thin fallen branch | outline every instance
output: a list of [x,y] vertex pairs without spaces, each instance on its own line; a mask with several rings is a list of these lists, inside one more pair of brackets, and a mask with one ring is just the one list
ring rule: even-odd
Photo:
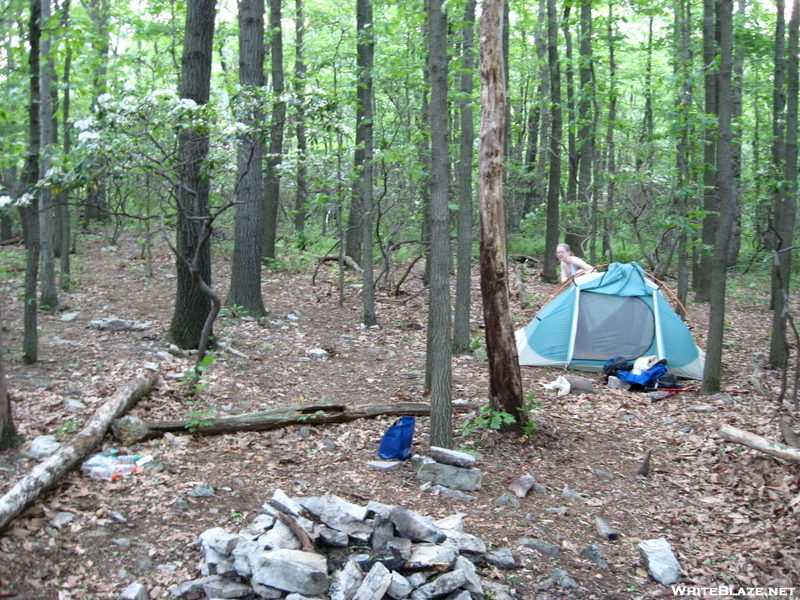
[[86,425],[68,444],[64,444],[51,456],[37,465],[0,499],[0,531],[27,508],[39,495],[48,489],[83,459],[104,437],[112,421],[121,416],[151,391],[157,380],[157,376],[153,374],[140,376],[119,389],[95,412]]
[[[348,422],[360,419],[394,415],[425,416],[430,415],[430,404],[407,402],[373,404],[349,408],[343,405],[333,405],[327,404],[279,408],[238,415],[233,415],[204,420],[200,423],[181,420],[162,421],[142,420],[147,430],[137,441],[159,437],[167,433],[189,433],[193,430],[200,435],[219,435],[244,431],[264,431],[302,424],[313,425]],[[475,410],[478,405],[454,405],[454,411]]]
[[740,444],[765,453],[791,462],[800,463],[800,450],[794,449],[749,432],[728,426],[724,426],[719,430],[719,435],[727,441]]

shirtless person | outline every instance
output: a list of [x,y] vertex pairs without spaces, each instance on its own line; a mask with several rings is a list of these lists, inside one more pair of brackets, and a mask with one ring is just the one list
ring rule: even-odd
[[561,282],[564,282],[581,271],[587,269],[592,269],[593,267],[572,253],[569,244],[561,243],[557,245],[556,255],[560,262],[561,272]]

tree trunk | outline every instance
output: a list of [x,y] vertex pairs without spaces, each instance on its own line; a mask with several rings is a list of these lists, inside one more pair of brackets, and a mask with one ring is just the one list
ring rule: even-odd
[[[703,219],[701,238],[705,248],[713,247],[715,243],[720,203],[720,193],[717,187],[717,131],[708,126],[704,133],[703,160],[706,166],[703,175],[704,193],[703,210],[707,213]],[[718,80],[719,74],[715,67],[716,61],[716,24],[714,0],[703,0],[704,13],[703,24],[703,63],[705,71],[704,85],[705,101],[704,112],[709,115],[718,115]],[[696,302],[709,302],[712,294],[712,276],[713,266],[712,256],[702,250],[693,275]]]
[[547,0],[548,28],[548,59],[550,82],[550,97],[551,113],[549,147],[549,172],[547,196],[547,212],[545,250],[543,279],[548,282],[558,282],[558,262],[555,256],[556,247],[559,242],[559,206],[561,175],[561,156],[562,122],[560,71],[558,52],[558,32],[555,0]]
[[[60,227],[59,234],[60,277],[59,281],[60,287],[63,291],[70,291],[71,285],[70,264],[71,230],[71,220],[68,193],[64,190],[57,195],[57,221]],[[72,59],[72,46],[67,44],[64,62],[62,117],[63,139],[63,151],[65,156],[69,156],[71,152],[71,118],[70,114],[71,98],[71,91],[70,87]],[[66,32],[69,22],[69,16],[70,2],[68,0],[63,4],[62,29]]]
[[296,115],[296,132],[298,156],[298,164],[296,178],[296,196],[294,222],[296,231],[301,237],[304,233],[308,198],[306,175],[306,160],[307,144],[305,118],[305,101],[306,67],[303,56],[305,27],[303,12],[303,0],[296,0],[296,8],[295,27],[296,35],[295,50],[296,54],[295,67],[295,90],[298,109]]
[[43,492],[47,490],[76,465],[94,448],[102,441],[113,419],[119,418],[139,400],[151,391],[156,381],[156,375],[146,377],[139,377],[121,388],[95,412],[84,428],[72,439],[71,443],[62,445],[56,453],[34,467],[32,471],[13,486],[0,500],[0,532],[13,520],[20,514]]
[[480,138],[478,194],[481,234],[480,264],[482,297],[490,380],[490,400],[492,409],[505,411],[514,418],[514,423],[504,423],[503,428],[521,431],[529,419],[525,411],[521,375],[510,310],[508,272],[503,204],[503,140],[505,133],[506,96],[501,58],[500,33],[503,0],[485,0],[480,29],[481,49],[480,60],[482,117]]
[[[688,219],[689,205],[687,198],[691,185],[690,160],[690,142],[693,131],[690,121],[692,98],[691,70],[692,66],[690,0],[678,0],[678,9],[675,16],[676,46],[676,66],[675,71],[681,86],[680,93],[677,103],[681,128],[676,151],[678,180],[676,188],[677,195],[676,203],[680,208],[681,218]],[[678,241],[678,293],[679,305],[676,310],[682,318],[686,317],[684,309],[687,303],[689,278],[687,246],[689,241],[684,226]]]
[[[238,174],[237,203],[235,216],[234,251],[231,269],[230,291],[225,303],[229,306],[238,306],[250,316],[258,318],[266,315],[261,290],[261,214],[263,195],[263,159],[264,149],[258,135],[254,132],[242,135],[238,150]],[[265,9],[264,0],[240,0],[239,5],[239,18],[240,40],[239,78],[243,103],[239,120],[256,130],[263,118],[259,93],[264,85],[264,23]]]
[[796,463],[800,463],[800,450],[785,446],[749,432],[736,428],[728,426],[723,426],[719,432],[720,436],[727,441],[744,445],[778,458]]
[[[39,191],[39,221],[41,274],[40,306],[47,310],[57,310],[59,305],[55,272],[55,254],[54,250],[55,232],[55,207],[52,186],[44,184]],[[40,64],[41,70],[39,104],[41,131],[40,166],[39,176],[42,181],[48,177],[52,164],[53,145],[55,136],[53,119],[52,88],[54,69],[54,63],[52,55],[52,37],[49,31],[47,35],[42,36],[40,51],[41,55]],[[51,16],[50,0],[41,0],[41,19],[42,27],[48,27]]]
[[469,352],[471,339],[470,322],[471,292],[471,275],[473,211],[473,151],[475,134],[472,108],[474,57],[474,32],[476,0],[468,0],[461,29],[462,37],[461,92],[464,99],[459,101],[460,129],[458,175],[459,204],[458,217],[457,273],[453,336],[453,354],[463,354]]
[[269,33],[270,45],[273,103],[272,120],[270,130],[270,142],[268,148],[263,220],[262,256],[269,259],[276,258],[275,250],[280,199],[280,188],[279,169],[282,161],[283,141],[285,127],[286,103],[282,97],[285,89],[283,65],[282,20],[282,0],[269,0],[270,18],[270,29]]
[[[735,128],[733,132],[733,163],[732,167],[734,180],[734,222],[730,240],[728,244],[728,267],[735,267],[738,263],[739,254],[741,249],[742,233],[743,190],[742,183],[742,126]],[[742,104],[744,73],[744,48],[742,44],[736,44],[734,49],[733,66],[733,122],[742,124],[743,108]],[[737,15],[736,22],[742,23],[746,20],[745,0],[738,0]]]
[[[581,211],[583,226],[579,232],[585,235],[589,232],[594,240],[595,229],[591,226],[591,232],[585,229],[593,224],[596,211],[591,209],[593,194],[592,176],[594,168],[595,154],[595,137],[593,108],[594,89],[592,37],[593,33],[592,12],[592,0],[582,0],[580,14],[580,40],[579,49],[580,59],[579,63],[580,99],[578,105],[578,118],[580,125],[578,137],[578,167],[577,172]],[[591,263],[595,263],[596,256],[592,252]],[[595,248],[593,240],[590,247]]]
[[[575,124],[576,120],[575,102],[574,65],[573,42],[570,27],[571,2],[565,2],[562,23],[562,29],[564,40],[564,65],[565,84],[566,132],[567,142],[566,146],[567,164],[568,173],[563,201],[565,205],[573,205],[578,202],[578,178],[577,174],[578,156]],[[573,223],[566,223],[568,234],[573,232]],[[571,240],[567,240],[577,249],[579,245]]]
[[786,65],[785,138],[777,154],[776,167],[781,154],[783,169],[775,169],[786,183],[775,187],[780,189],[776,194],[774,205],[775,258],[772,276],[773,302],[773,316],[770,343],[770,363],[778,368],[786,368],[789,352],[786,335],[787,315],[789,308],[793,239],[796,216],[797,167],[798,87],[798,22],[800,18],[798,14],[798,1],[792,3],[792,11],[789,27],[788,60]]
[[722,366],[722,352],[725,316],[725,296],[727,273],[728,243],[733,225],[733,206],[734,194],[732,164],[732,55],[733,37],[732,0],[717,0],[720,25],[720,61],[718,95],[719,118],[717,167],[720,202],[720,216],[717,227],[711,275],[712,285],[710,298],[709,325],[706,346],[706,358],[703,378],[702,393],[711,394],[719,392]]
[[[83,3],[88,13],[93,29],[91,33],[91,44],[96,53],[92,60],[94,64],[92,75],[92,91],[95,100],[107,91],[108,67],[110,48],[110,35],[109,31],[110,11],[110,0],[91,0]],[[83,224],[87,229],[92,220],[107,222],[109,218],[109,209],[107,199],[107,187],[102,176],[97,186],[92,186],[88,191],[83,208]]]
[[0,323],[0,452],[14,447],[18,445],[20,441],[14,422],[10,398],[7,388],[4,353],[5,349],[2,340],[2,326]]
[[[177,176],[179,183],[174,193],[178,204],[177,245],[177,287],[175,309],[167,338],[181,349],[198,348],[206,320],[211,308],[210,300],[196,283],[188,263],[193,262],[195,253],[201,252],[197,267],[199,275],[207,285],[211,286],[211,264],[210,249],[207,244],[200,248],[199,242],[203,234],[203,219],[209,218],[209,179],[203,175],[203,167],[209,151],[208,134],[195,128],[181,130],[179,137],[179,163]],[[206,104],[209,100],[212,51],[216,2],[212,0],[191,0],[188,4],[179,94],[181,98],[193,100],[197,104]]]
[[[293,425],[319,425],[350,422],[361,419],[395,415],[426,416],[431,415],[431,405],[425,403],[393,402],[364,405],[348,408],[347,406],[326,404],[274,409],[210,419],[194,428],[192,422],[183,420],[157,421],[143,419],[142,423],[146,429],[142,436],[135,439],[127,439],[123,429],[112,424],[113,429],[120,441],[127,444],[163,436],[166,433],[178,434],[182,433],[189,434],[194,430],[202,436],[222,435],[246,431],[265,431],[283,428]],[[476,410],[476,405],[458,405],[458,410]]]
[[615,201],[616,181],[616,148],[614,130],[616,123],[617,114],[618,90],[616,84],[615,34],[614,30],[615,20],[613,13],[613,0],[609,5],[609,11],[607,35],[608,47],[608,67],[609,73],[608,110],[606,138],[606,174],[607,178],[606,191],[605,216],[603,226],[603,256],[608,262],[613,262],[614,258],[611,243],[611,216]]
[[448,101],[447,16],[439,2],[431,0],[428,4],[428,47],[430,59],[430,123],[431,139],[430,202],[431,242],[429,255],[430,265],[429,269],[430,281],[427,341],[428,382],[431,395],[431,422],[430,445],[453,448],[452,427],[451,302],[449,271],[450,263],[449,222],[449,153],[448,130]]
[[372,228],[373,220],[373,140],[375,111],[372,73],[374,58],[374,26],[371,0],[357,0],[358,55],[359,75],[357,95],[362,112],[357,123],[357,130],[361,132],[360,138],[363,142],[362,161],[357,167],[360,177],[358,185],[362,215],[361,232],[363,236],[362,245],[363,250],[362,265],[364,278],[363,283],[363,324],[367,327],[377,326],[374,299],[373,246]]
[[[20,208],[23,229],[26,248],[26,265],[24,289],[22,361],[27,365],[38,361],[37,288],[39,261],[39,219],[36,201],[31,201],[28,205]],[[39,114],[40,76],[41,4],[39,0],[31,0],[30,5],[29,36],[29,65],[30,101],[28,109],[29,125],[28,151],[22,176],[27,192],[33,194],[39,175],[39,160],[41,139]]]

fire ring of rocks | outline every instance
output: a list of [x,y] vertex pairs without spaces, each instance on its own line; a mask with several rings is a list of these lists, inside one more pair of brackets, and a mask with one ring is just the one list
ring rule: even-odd
[[485,559],[486,547],[482,540],[463,531],[463,514],[456,514],[435,522],[406,508],[373,502],[361,507],[330,494],[316,497],[289,498],[282,490],[277,490],[258,516],[240,532],[232,534],[221,528],[208,529],[199,536],[200,548],[204,555],[203,577],[171,588],[170,594],[188,600],[200,598],[248,598],[299,600],[305,599],[355,600],[409,599],[485,600],[484,585],[475,568]]

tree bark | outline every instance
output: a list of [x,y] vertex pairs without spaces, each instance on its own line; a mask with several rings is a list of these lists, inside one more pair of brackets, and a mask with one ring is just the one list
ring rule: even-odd
[[506,97],[501,57],[500,28],[503,0],[487,0],[484,4],[480,31],[481,51],[480,60],[482,117],[480,138],[478,200],[479,204],[481,235],[480,261],[481,287],[490,379],[490,401],[493,410],[501,410],[513,416],[514,424],[503,424],[505,429],[522,430],[528,420],[528,414],[523,410],[524,402],[521,375],[510,309],[508,271],[503,202],[503,146]]
[[[26,265],[24,289],[23,325],[24,329],[23,336],[22,361],[26,364],[32,364],[38,360],[37,285],[39,266],[39,220],[36,202],[32,200],[20,210],[26,248]],[[22,179],[27,192],[32,194],[39,177],[40,143],[40,121],[39,116],[40,76],[41,4],[39,0],[31,0],[30,5],[29,34],[29,62],[30,101],[28,108],[29,127],[28,132],[28,149]]]
[[459,102],[460,129],[458,174],[459,208],[458,213],[457,272],[453,335],[453,351],[456,355],[470,352],[471,333],[470,326],[472,242],[473,238],[473,150],[475,137],[472,106],[474,58],[474,32],[476,0],[468,0],[461,29],[462,37],[461,92],[465,98]]
[[20,441],[14,424],[11,403],[7,388],[4,354],[4,348],[2,340],[2,328],[0,319],[0,452],[16,446]]
[[[580,98],[578,105],[578,118],[580,125],[578,136],[578,187],[583,225],[581,234],[591,234],[591,263],[596,264],[595,240],[597,207],[593,202],[594,195],[592,177],[595,165],[595,119],[593,111],[595,85],[594,83],[592,37],[593,33],[592,8],[592,0],[582,0],[580,12],[580,41],[579,48],[580,60],[579,65]],[[590,231],[585,231],[588,226]]]
[[720,429],[719,434],[724,440],[743,445],[776,457],[796,463],[800,463],[800,450],[779,444],[761,436],[736,428],[728,426],[724,426]]
[[307,188],[306,167],[307,140],[306,131],[305,103],[306,65],[304,59],[304,42],[305,24],[303,12],[303,0],[296,0],[295,29],[296,33],[295,50],[295,88],[296,100],[298,108],[296,114],[296,136],[298,156],[298,162],[296,178],[296,193],[294,223],[296,232],[302,237],[304,233],[307,210],[308,192]]
[[[331,423],[344,423],[361,419],[395,415],[426,416],[431,415],[431,405],[426,403],[395,402],[373,404],[349,408],[343,405],[332,405],[328,404],[272,409],[238,415],[233,415],[210,419],[194,429],[190,421],[182,420],[161,421],[143,420],[149,431],[143,439],[150,439],[162,436],[166,433],[191,433],[191,429],[202,435],[220,435],[245,431],[264,431],[278,429],[294,425],[319,425]],[[459,405],[457,410],[475,410],[475,405]]]
[[728,244],[733,224],[733,205],[734,197],[732,163],[732,51],[733,42],[732,0],[718,0],[718,15],[720,23],[720,63],[718,93],[718,114],[719,118],[717,168],[720,205],[720,215],[717,225],[711,276],[709,321],[702,389],[702,393],[709,394],[717,393],[720,389],[725,312],[725,297],[727,274]]
[[[203,219],[209,217],[209,179],[203,175],[203,164],[209,153],[209,134],[195,128],[182,129],[179,138],[178,184],[175,194],[178,203],[177,250],[180,256],[176,257],[177,282],[176,301],[168,338],[179,347],[184,349],[195,348],[199,345],[205,323],[211,308],[210,300],[197,285],[188,264],[193,263],[195,252],[201,252],[197,265],[200,277],[211,286],[211,258],[209,245],[199,248],[199,241],[203,234]],[[209,101],[213,37],[215,21],[216,0],[191,0],[188,4],[179,94],[181,98],[191,100],[200,105]]]
[[[782,183],[775,186],[772,226],[775,240],[775,251],[772,275],[772,299],[773,315],[770,342],[770,363],[779,368],[786,368],[789,352],[787,337],[787,317],[791,279],[792,251],[781,251],[793,247],[796,212],[797,168],[798,80],[798,2],[794,0],[789,26],[788,59],[785,66],[786,93],[784,98],[785,110],[775,116],[776,120],[785,120],[785,127],[776,123],[777,132],[784,134],[781,140],[775,140],[775,164],[776,176]],[[776,65],[776,86],[778,78]]]
[[[704,133],[703,158],[705,165],[703,176],[704,192],[703,209],[706,213],[702,223],[701,237],[704,247],[713,247],[716,241],[720,204],[720,193],[718,189],[717,168],[717,158],[718,132],[709,126]],[[705,71],[704,84],[704,112],[709,116],[718,114],[718,87],[719,71],[715,68],[716,58],[717,22],[715,7],[715,0],[703,0],[703,63]],[[710,302],[713,286],[712,277],[713,257],[705,251],[701,253],[693,275],[696,302]]]
[[430,121],[431,143],[430,205],[431,241],[429,260],[430,287],[427,338],[427,349],[428,381],[431,394],[431,422],[430,445],[452,449],[452,365],[451,318],[449,216],[449,178],[448,103],[447,17],[442,4],[432,0],[427,3],[428,23],[428,47],[430,59]]
[[282,162],[283,142],[285,128],[286,104],[282,97],[285,89],[283,65],[282,10],[282,0],[269,0],[269,30],[273,100],[273,106],[269,148],[268,148],[264,206],[263,211],[262,256],[269,259],[276,259],[275,250],[280,199],[280,187],[279,168]]
[[[263,165],[264,147],[257,134],[254,130],[242,136],[238,150],[238,172],[237,203],[234,224],[234,251],[231,267],[230,290],[225,303],[229,306],[237,306],[256,319],[266,315],[261,290],[261,215],[263,196]],[[242,122],[257,130],[263,118],[259,93],[264,85],[264,25],[265,9],[264,0],[240,0],[239,5],[240,52],[239,67],[239,80],[242,87],[242,114],[238,117]]]
[[141,398],[147,395],[152,389],[157,379],[155,375],[138,377],[118,390],[94,414],[83,429],[74,437],[71,443],[62,445],[57,452],[34,467],[32,471],[13,486],[0,500],[0,532],[42,493],[48,489],[84,458],[104,437],[113,419],[118,418],[127,411]]
[[555,0],[547,0],[548,30],[548,59],[550,82],[550,102],[551,110],[549,148],[549,171],[547,197],[545,253],[543,275],[543,279],[548,282],[558,282],[558,262],[555,256],[556,247],[559,242],[559,204],[561,180],[561,157],[562,121],[560,71],[558,52],[558,36],[557,17]]
[[[44,185],[39,191],[38,198],[41,272],[40,270],[40,306],[48,310],[57,310],[59,305],[55,273],[55,255],[54,251],[55,231],[55,212],[52,186]],[[54,133],[52,94],[52,87],[54,72],[51,33],[42,36],[40,50],[40,89],[39,100],[41,145],[40,150],[39,179],[43,180],[48,177],[52,164]],[[41,19],[42,27],[48,27],[51,16],[50,0],[41,0]]]
[[358,49],[357,49],[359,72],[357,95],[361,111],[357,120],[357,130],[361,133],[360,138],[363,145],[360,164],[355,165],[359,172],[358,191],[361,209],[362,258],[363,276],[363,323],[367,328],[377,325],[374,297],[373,248],[373,145],[375,110],[372,72],[373,68],[375,48],[372,0],[357,0]]

